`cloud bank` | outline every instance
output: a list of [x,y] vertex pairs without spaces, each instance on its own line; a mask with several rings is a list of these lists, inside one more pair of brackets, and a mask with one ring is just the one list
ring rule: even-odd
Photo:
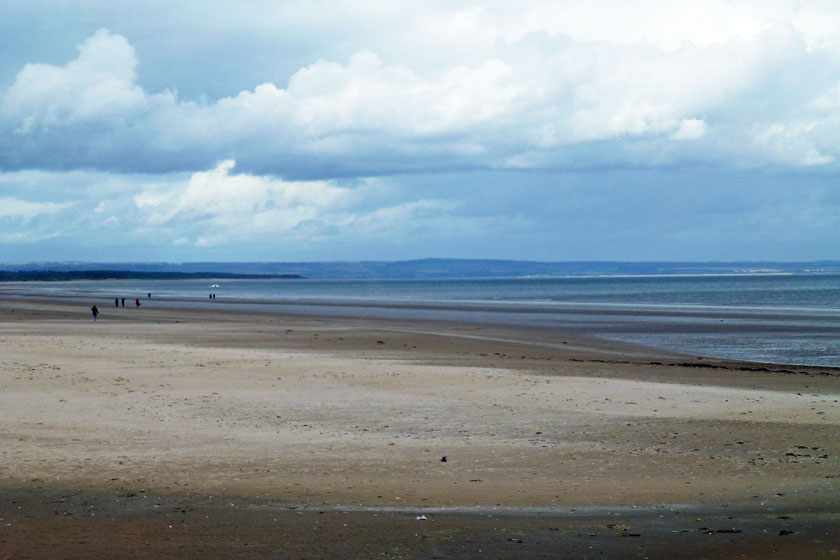
[[[736,167],[773,166],[819,166],[833,163],[840,154],[838,111],[840,107],[840,53],[830,48],[818,48],[789,23],[769,22],[750,35],[701,46],[687,41],[676,47],[577,39],[549,29],[498,36],[482,61],[418,68],[399,62],[385,62],[380,54],[364,48],[339,61],[317,60],[298,70],[282,86],[268,81],[234,95],[203,103],[181,98],[172,90],[149,92],[137,83],[139,56],[126,37],[101,29],[78,46],[78,56],[63,65],[27,63],[0,97],[0,169],[95,169],[151,173],[206,169],[232,156],[244,170],[292,178],[319,178],[407,173],[432,170],[522,168],[562,170],[600,166],[665,166],[703,163]],[[461,26],[479,28],[482,11],[457,15]]]

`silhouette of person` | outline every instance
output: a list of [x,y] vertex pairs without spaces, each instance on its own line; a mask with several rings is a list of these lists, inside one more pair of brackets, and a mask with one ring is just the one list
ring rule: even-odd
[[96,321],[99,313],[99,311],[95,304],[91,309],[93,320]]
[[135,303],[137,308],[139,308],[141,304],[140,303],[139,298],[136,298]]
[[115,301],[115,307],[119,307],[119,302],[118,298],[115,298],[114,303]]

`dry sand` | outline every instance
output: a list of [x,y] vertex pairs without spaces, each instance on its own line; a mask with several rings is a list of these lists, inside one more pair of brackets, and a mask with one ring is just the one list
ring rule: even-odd
[[102,308],[97,323],[80,304],[43,299],[0,301],[0,558],[332,558],[564,558],[840,557],[840,372],[829,368],[772,366],[704,360],[544,331],[458,324],[309,318],[230,311],[173,309],[153,300],[139,309]]

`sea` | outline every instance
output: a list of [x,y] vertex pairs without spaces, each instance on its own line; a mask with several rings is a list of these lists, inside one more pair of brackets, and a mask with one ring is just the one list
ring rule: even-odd
[[740,274],[712,276],[624,276],[433,279],[331,279],[201,280],[156,281],[146,280],[13,283],[0,287],[0,292],[56,295],[97,302],[105,311],[115,297],[140,298],[147,307],[165,299],[168,305],[237,307],[257,311],[330,316],[437,320],[540,327],[681,352],[702,357],[717,357],[757,362],[840,367],[840,274]]

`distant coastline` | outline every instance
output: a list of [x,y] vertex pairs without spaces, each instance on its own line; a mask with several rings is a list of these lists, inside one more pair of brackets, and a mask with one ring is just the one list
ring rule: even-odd
[[769,275],[788,274],[840,274],[840,260],[789,262],[757,261],[709,262],[669,261],[632,262],[608,261],[575,261],[557,262],[480,259],[430,259],[396,261],[259,262],[190,262],[180,263],[150,262],[128,263],[52,262],[0,263],[0,281],[43,281],[114,279],[193,279],[212,278],[235,279],[300,279],[379,279],[538,278],[610,276],[614,277],[677,276]]
[[55,282],[87,280],[189,280],[212,279],[240,280],[245,279],[302,279],[302,276],[294,274],[243,274],[216,272],[180,272],[117,270],[29,270],[7,271],[0,270],[0,282],[28,282],[32,281]]

